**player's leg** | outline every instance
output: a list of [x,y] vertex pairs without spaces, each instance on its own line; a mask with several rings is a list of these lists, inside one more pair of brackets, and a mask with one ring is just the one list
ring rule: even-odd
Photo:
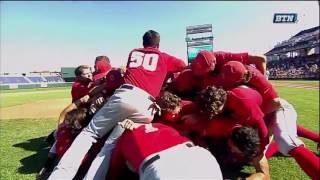
[[268,159],[274,156],[275,153],[279,152],[279,148],[276,142],[271,142],[268,146],[268,147],[265,154],[266,158]]
[[[151,96],[139,88],[133,87],[134,88],[122,95],[122,101],[126,103],[122,105],[128,110],[128,111],[133,113],[128,113],[128,117],[125,117],[136,122],[144,123],[151,122],[153,118],[153,114],[151,106],[153,102],[149,96]],[[124,129],[117,125],[109,136],[105,143],[103,147],[93,162],[86,176],[86,179],[104,179],[106,175],[107,171],[109,167],[109,163],[112,151],[113,150],[118,139],[121,135],[123,133]]]
[[103,136],[114,127],[117,122],[126,118],[132,113],[130,107],[122,101],[126,90],[121,89],[117,89],[114,95],[110,97],[107,103],[98,111],[90,122],[87,127],[84,128],[77,137],[61,159],[59,163],[54,170],[49,179],[72,179],[76,173],[85,155],[88,151],[92,145],[92,144],[96,142],[96,138],[99,138]]
[[111,155],[114,148],[120,136],[121,136],[125,129],[120,126],[121,125],[116,125],[115,127],[105,142],[105,143],[101,150],[92,163],[84,179],[89,179],[87,180],[96,179],[105,179],[107,173],[109,168],[109,164],[111,159]]
[[315,142],[319,143],[320,141],[320,134],[318,134],[310,130],[305,128],[300,125],[297,125],[297,133],[299,137],[303,137],[314,141]]
[[278,110],[276,113],[276,117],[272,123],[273,133],[276,141],[279,147],[279,151],[285,155],[291,155],[296,160],[299,165],[310,177],[315,178],[319,178],[318,172],[320,171],[319,158],[304,146],[303,142],[297,137],[297,128],[296,124],[297,116],[296,112],[292,105],[285,101],[282,102],[283,109]]

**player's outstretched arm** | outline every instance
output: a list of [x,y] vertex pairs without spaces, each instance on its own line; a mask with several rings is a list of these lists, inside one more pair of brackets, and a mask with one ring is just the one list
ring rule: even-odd
[[249,55],[248,58],[248,64],[254,64],[259,71],[264,75],[266,74],[266,66],[267,60],[266,62],[266,57],[262,55]]
[[77,109],[80,104],[87,103],[89,100],[89,95],[87,95],[83,97],[70,104],[60,113],[58,123],[58,128],[59,126],[59,125],[63,123],[66,115],[67,113],[75,109]]

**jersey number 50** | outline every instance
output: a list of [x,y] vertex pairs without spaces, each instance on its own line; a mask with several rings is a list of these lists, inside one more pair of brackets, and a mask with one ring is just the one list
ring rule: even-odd
[[143,66],[144,69],[151,71],[155,71],[156,69],[159,57],[159,55],[157,54],[145,54],[141,52],[135,51],[131,53],[131,55],[128,67],[131,68],[140,67],[138,66]]

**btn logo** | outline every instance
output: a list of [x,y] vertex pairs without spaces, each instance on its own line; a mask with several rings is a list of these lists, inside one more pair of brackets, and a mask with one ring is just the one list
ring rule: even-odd
[[275,15],[274,13],[273,23],[293,23],[297,22],[297,14],[295,13],[276,13]]

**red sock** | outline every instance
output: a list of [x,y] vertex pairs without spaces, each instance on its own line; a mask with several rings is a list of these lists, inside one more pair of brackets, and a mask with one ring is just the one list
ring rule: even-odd
[[303,137],[314,141],[316,142],[320,142],[320,135],[314,132],[299,125],[297,125],[297,133],[299,137]]
[[296,161],[306,174],[312,178],[314,180],[319,180],[320,178],[320,173],[319,175],[320,169],[320,158],[313,153],[302,145],[300,146],[295,148],[290,151],[289,153]]
[[278,146],[276,143],[277,142],[272,142],[271,145],[270,143],[266,152],[266,158],[268,159],[272,157],[273,155],[279,151]]

